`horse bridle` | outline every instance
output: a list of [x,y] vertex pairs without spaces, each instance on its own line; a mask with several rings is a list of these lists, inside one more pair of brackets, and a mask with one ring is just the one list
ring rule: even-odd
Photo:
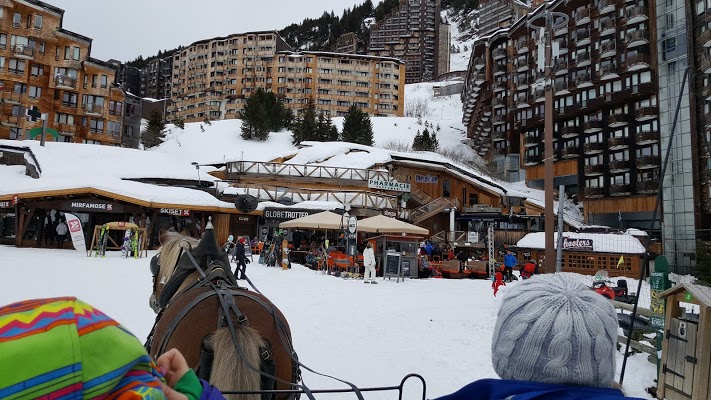
[[[227,293],[216,286],[213,282],[209,280],[205,272],[199,265],[191,253],[192,247],[189,242],[183,241],[188,246],[187,251],[181,244],[181,254],[176,260],[181,260],[183,252],[189,259],[202,278],[215,292],[222,308],[224,319],[236,350],[241,359],[248,368],[265,378],[301,389],[310,400],[316,400],[312,392],[307,386],[294,382],[289,382],[256,368],[248,362],[247,358],[238,342],[235,326],[230,316],[231,312],[238,316],[243,315],[237,308],[233,300],[227,300]],[[161,315],[167,306],[160,306],[156,294],[156,286],[157,273],[160,269],[159,252],[151,260],[150,268],[154,278],[154,292],[151,303],[155,297],[159,309],[155,324],[145,345],[149,345]],[[290,358],[297,366],[317,375],[333,379],[350,386],[359,400],[364,400],[359,388],[350,382],[325,374],[318,372],[303,364],[295,357],[292,349],[291,353],[287,352]],[[289,341],[286,337],[284,324],[277,316],[273,303],[268,302],[271,314],[276,325],[280,340],[286,350],[293,346],[285,346]],[[245,278],[254,291],[264,296],[255,286],[244,273]],[[208,263],[212,262],[208,257]]]

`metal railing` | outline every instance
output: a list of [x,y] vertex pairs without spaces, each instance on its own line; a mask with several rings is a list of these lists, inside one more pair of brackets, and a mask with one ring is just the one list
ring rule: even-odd
[[445,209],[454,207],[459,208],[460,204],[459,199],[455,198],[446,198],[442,197],[411,211],[408,218],[415,222],[421,222],[434,215],[445,210]]
[[285,176],[307,178],[349,180],[366,182],[371,179],[375,179],[385,181],[392,181],[393,177],[388,170],[363,169],[307,165],[278,163],[268,162],[242,161],[236,161],[227,163],[227,174],[240,175],[250,175],[277,176],[281,177]]

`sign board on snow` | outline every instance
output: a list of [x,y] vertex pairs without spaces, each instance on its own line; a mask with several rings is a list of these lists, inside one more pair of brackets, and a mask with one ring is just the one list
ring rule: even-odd
[[411,192],[411,185],[408,183],[402,183],[395,181],[388,181],[376,179],[369,179],[368,183],[368,187],[374,189],[394,191],[405,192]]
[[159,210],[161,214],[173,215],[174,216],[190,216],[190,210],[176,209],[163,208]]
[[422,175],[416,174],[415,178],[417,183],[429,183],[427,184],[434,183],[438,183],[438,176],[432,175]]
[[585,239],[565,237],[563,239],[563,250],[588,250],[593,251],[593,239]]

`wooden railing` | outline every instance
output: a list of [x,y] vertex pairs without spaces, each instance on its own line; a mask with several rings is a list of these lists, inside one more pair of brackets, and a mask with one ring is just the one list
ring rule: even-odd
[[235,177],[249,175],[310,178],[319,179],[348,180],[366,182],[370,179],[375,179],[385,181],[392,181],[393,178],[389,171],[385,170],[348,168],[338,167],[306,165],[266,162],[244,161],[227,162],[227,173],[228,177],[231,175]]
[[442,211],[448,208],[460,207],[459,199],[453,198],[439,198],[414,210],[410,213],[409,218],[416,223],[421,222]]
[[[430,240],[435,243],[440,242],[469,242],[469,232],[465,231],[441,231],[431,236]],[[485,241],[486,237],[486,233],[479,233],[479,239],[476,243],[480,243]]]
[[270,201],[277,202],[290,201],[294,203],[298,203],[306,201],[330,201],[354,207],[373,209],[380,210],[384,208],[398,209],[398,198],[395,196],[365,191],[338,191],[288,188],[265,185],[242,183],[235,183],[231,187],[239,189],[242,193],[251,195],[256,197],[262,201]]

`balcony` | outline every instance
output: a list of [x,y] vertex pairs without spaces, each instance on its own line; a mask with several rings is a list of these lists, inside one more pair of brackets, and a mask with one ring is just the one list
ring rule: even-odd
[[12,46],[12,49],[14,57],[22,59],[34,59],[35,49],[27,45],[17,44]]
[[21,122],[24,117],[17,115],[0,115],[0,125],[10,127],[19,127],[19,126]]
[[614,79],[619,77],[617,66],[613,60],[603,62],[600,66],[600,80],[607,80]]
[[505,91],[506,89],[506,81],[498,81],[493,83],[493,90],[495,93]]
[[557,96],[561,95],[568,94],[570,93],[569,89],[569,85],[567,81],[568,80],[560,80],[555,82],[554,87],[554,94]]
[[697,40],[702,46],[707,47],[711,47],[711,29],[708,29],[703,32],[697,35]]
[[562,26],[556,28],[554,32],[554,36],[560,36],[564,35],[568,33],[568,24],[566,24]]
[[584,152],[584,154],[589,155],[593,155],[602,153],[604,148],[602,143],[598,142],[591,142],[589,143],[585,143],[583,148]]
[[506,139],[506,134],[503,132],[495,132],[492,136],[492,140],[495,142],[501,141],[505,141]]
[[585,199],[586,198],[590,199],[595,198],[599,198],[604,197],[604,188],[596,187],[586,187],[584,190]]
[[603,127],[603,123],[602,120],[595,119],[591,119],[589,120],[588,120],[583,123],[583,127],[584,133],[594,133],[602,131]]
[[615,11],[616,7],[615,1],[613,0],[600,0],[597,5],[598,13],[601,15],[607,14],[611,12]]
[[600,52],[600,58],[602,59],[610,57],[614,57],[617,53],[616,40],[613,39],[605,42],[601,45]]
[[57,131],[61,134],[65,136],[75,136],[78,130],[77,131],[77,126],[72,124],[57,124],[56,127]]
[[615,128],[625,126],[628,124],[625,114],[621,112],[616,112],[618,113],[612,113],[608,118],[608,126],[611,128]]
[[580,128],[572,126],[562,126],[559,128],[559,132],[562,138],[568,139],[573,138],[579,136],[580,132]]
[[83,106],[84,113],[88,115],[95,115],[99,116],[103,115],[103,108],[102,106],[90,103],[85,103]]
[[660,135],[658,131],[654,130],[647,130],[645,131],[641,131],[635,134],[635,141],[637,145],[641,146],[650,144],[659,143]]
[[526,71],[531,68],[530,67],[527,56],[521,56],[523,57],[519,57],[514,61],[513,65],[517,72],[522,72]]
[[654,106],[645,106],[640,108],[636,110],[635,115],[635,119],[639,122],[650,120],[654,119],[658,117],[659,113],[658,107]]
[[609,169],[611,173],[617,173],[626,172],[630,170],[630,164],[629,160],[611,160],[609,164]]
[[588,66],[591,64],[591,56],[589,52],[587,51],[583,51],[585,52],[580,52],[575,55],[575,63],[577,68]]
[[643,194],[655,193],[658,191],[659,185],[659,181],[657,180],[651,180],[649,181],[638,181],[636,185],[637,191],[638,193]]
[[709,74],[711,74],[711,55],[705,54],[699,58],[698,67],[698,69],[704,73]]
[[478,72],[472,75],[472,79],[474,83],[479,84],[483,83],[486,81],[486,77],[484,73],[480,72]]
[[493,125],[500,125],[506,123],[506,119],[504,115],[495,115],[492,117],[492,121]]
[[611,16],[600,20],[599,33],[601,37],[609,35],[614,35],[616,31],[616,21],[614,17],[615,16]]
[[525,77],[520,79],[516,78],[514,81],[514,90],[518,91],[522,91],[528,89],[529,85],[529,80],[527,74]]
[[575,12],[575,20],[576,26],[578,26],[589,23],[590,21],[590,9],[588,8],[583,8],[585,9],[580,9]]
[[506,107],[506,103],[504,99],[500,97],[495,97],[492,101],[492,106],[494,109],[498,108],[502,108]]
[[484,57],[478,57],[473,59],[473,64],[475,69],[480,70],[484,68],[486,64]]
[[562,150],[561,154],[563,159],[571,159],[579,157],[579,146],[575,145],[570,145],[572,146],[567,146]]
[[517,108],[526,108],[530,106],[527,93],[523,92],[524,93],[517,93],[514,100],[516,104]]
[[649,43],[649,32],[645,29],[638,29],[633,31],[625,33],[625,43],[627,48],[631,48],[641,46]]
[[498,76],[503,75],[507,73],[507,68],[506,64],[499,64],[497,63],[494,67],[494,76]]
[[606,169],[604,164],[599,164],[597,165],[585,165],[584,168],[584,172],[585,176],[599,176],[604,174]]
[[518,54],[523,54],[528,52],[529,50],[529,42],[527,37],[522,37],[517,40],[516,45],[516,49]]
[[610,196],[623,196],[631,194],[631,186],[628,184],[611,184],[609,189],[610,191]]
[[502,59],[506,57],[507,56],[506,51],[504,48],[498,48],[493,50],[492,55],[493,59],[496,60]]
[[648,155],[642,156],[637,158],[636,163],[637,169],[641,170],[658,168],[660,165],[660,157],[655,155]]
[[2,100],[3,102],[8,104],[19,105],[21,104],[23,100],[23,96],[19,93],[3,91],[2,94]]
[[629,147],[628,141],[628,137],[610,137],[608,140],[608,148],[611,150],[621,150]]
[[74,77],[66,75],[58,75],[54,77],[54,81],[56,88],[61,89],[75,90],[77,86],[77,79]]
[[553,68],[556,75],[558,76],[563,75],[568,73],[568,62],[567,58],[563,57],[562,58],[558,58],[555,60]]
[[577,47],[585,46],[589,44],[590,44],[591,40],[590,30],[588,29],[579,29],[575,31],[574,40]]
[[524,165],[527,166],[532,166],[540,163],[541,161],[541,156],[539,155],[526,155],[524,158]]
[[643,5],[637,5],[630,8],[625,11],[626,24],[629,25],[639,23],[648,20],[648,11]]
[[528,133],[524,135],[523,143],[524,141],[524,147],[534,147],[538,145],[541,141],[537,135],[529,133]]
[[635,53],[637,54],[628,55],[626,61],[627,71],[630,72],[651,68],[651,60],[649,54],[643,53]]
[[584,72],[575,76],[575,83],[577,88],[584,88],[592,86],[592,76],[590,72]]

